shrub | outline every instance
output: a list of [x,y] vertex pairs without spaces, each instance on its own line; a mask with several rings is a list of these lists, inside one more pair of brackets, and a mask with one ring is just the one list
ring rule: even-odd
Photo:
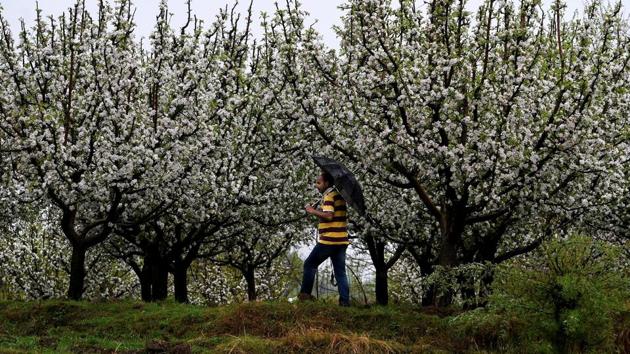
[[508,321],[519,326],[509,341],[514,345],[523,345],[534,346],[539,350],[546,348],[550,351],[568,352],[598,350],[613,350],[615,338],[614,318],[625,306],[624,301],[629,298],[630,290],[628,272],[620,261],[620,249],[609,244],[584,237],[575,237],[565,240],[554,240],[543,246],[540,251],[528,258],[514,261],[498,267],[487,312],[501,315],[501,321]]

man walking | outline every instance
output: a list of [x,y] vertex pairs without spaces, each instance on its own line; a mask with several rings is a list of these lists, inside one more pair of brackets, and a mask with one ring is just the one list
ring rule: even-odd
[[349,306],[349,289],[345,266],[346,251],[349,241],[347,228],[348,224],[346,200],[334,189],[333,178],[323,170],[316,180],[315,185],[319,192],[323,194],[319,209],[315,209],[312,205],[308,204],[304,207],[306,212],[319,218],[318,233],[318,242],[304,263],[304,270],[301,288],[298,298],[303,301],[313,299],[311,294],[315,276],[318,266],[328,258],[332,260],[335,278],[338,284],[339,298],[339,306]]

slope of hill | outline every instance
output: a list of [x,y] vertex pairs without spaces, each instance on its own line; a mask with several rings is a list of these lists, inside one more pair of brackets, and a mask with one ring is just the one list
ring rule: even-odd
[[327,303],[251,303],[218,307],[205,307],[172,303],[106,302],[99,303],[50,300],[39,302],[0,302],[0,352],[79,352],[102,353],[116,352],[125,353],[161,352],[180,353],[199,352],[222,353],[379,353],[454,352],[496,352],[506,350],[497,345],[498,331],[509,331],[509,328],[496,328],[486,323],[473,332],[462,330],[453,325],[459,312],[454,311],[398,306],[362,308],[341,308]]

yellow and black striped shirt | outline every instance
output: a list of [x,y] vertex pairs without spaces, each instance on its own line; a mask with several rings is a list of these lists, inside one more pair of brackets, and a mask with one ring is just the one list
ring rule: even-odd
[[322,201],[321,210],[325,212],[333,212],[333,219],[330,221],[320,217],[318,228],[319,234],[319,243],[329,245],[348,245],[349,241],[347,227],[348,227],[347,208],[346,202],[343,198],[337,191],[334,190],[325,194]]

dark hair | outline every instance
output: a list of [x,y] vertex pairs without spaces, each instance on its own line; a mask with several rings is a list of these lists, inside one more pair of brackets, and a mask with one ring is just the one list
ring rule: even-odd
[[327,172],[322,170],[321,175],[324,181],[327,182],[331,187],[334,183],[334,180],[332,176]]

